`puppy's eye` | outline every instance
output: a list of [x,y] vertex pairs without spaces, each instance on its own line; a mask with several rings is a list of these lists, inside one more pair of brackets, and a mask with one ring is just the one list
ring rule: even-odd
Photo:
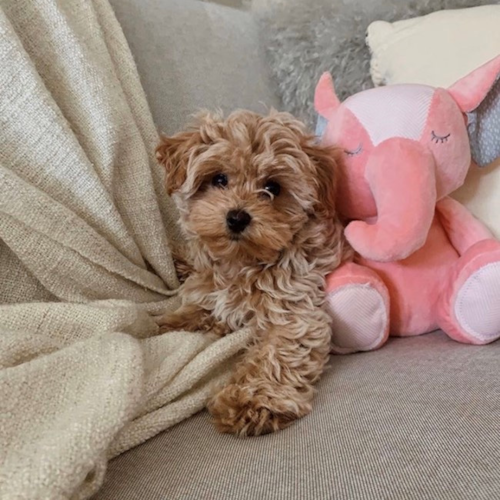
[[217,173],[219,174],[214,175],[211,182],[213,186],[221,188],[226,187],[228,183],[228,179],[226,175],[221,173]]
[[281,187],[279,183],[275,181],[270,180],[269,179],[264,186],[264,190],[270,194],[275,197],[279,196],[279,195],[281,191]]

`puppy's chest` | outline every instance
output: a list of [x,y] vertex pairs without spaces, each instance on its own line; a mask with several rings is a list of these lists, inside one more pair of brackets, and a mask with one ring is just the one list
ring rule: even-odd
[[213,289],[206,297],[205,308],[209,309],[217,320],[228,324],[233,330],[246,326],[253,326],[257,324],[262,327],[269,323],[275,323],[293,310],[297,300],[304,300],[300,292],[300,288],[290,273],[283,273],[279,276],[263,272],[249,277],[238,277],[233,282],[227,281],[214,285]]
[[251,293],[245,293],[242,289],[235,285],[226,288],[214,290],[209,296],[210,308],[217,320],[228,324],[232,329],[236,329],[251,323],[256,313],[255,309],[256,305]]

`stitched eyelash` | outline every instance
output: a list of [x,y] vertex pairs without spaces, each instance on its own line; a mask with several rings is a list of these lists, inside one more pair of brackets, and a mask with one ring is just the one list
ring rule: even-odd
[[442,143],[447,142],[449,137],[450,137],[451,133],[450,133],[445,136],[439,136],[433,131],[431,131],[431,140],[436,143]]
[[362,144],[360,144],[354,151],[344,150],[345,154],[349,156],[354,156],[360,153],[361,153],[362,149]]

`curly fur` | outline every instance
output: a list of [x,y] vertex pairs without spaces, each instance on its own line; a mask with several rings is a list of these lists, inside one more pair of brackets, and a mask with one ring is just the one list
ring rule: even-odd
[[[209,401],[208,407],[220,431],[244,435],[256,435],[280,429],[310,412],[314,383],[319,379],[329,355],[331,334],[329,317],[323,308],[325,276],[337,267],[346,253],[341,227],[335,215],[335,161],[331,150],[318,146],[301,123],[288,114],[273,112],[265,117],[246,111],[237,111],[225,119],[218,115],[202,114],[193,127],[173,137],[163,137],[156,156],[166,168],[167,191],[173,195],[181,214],[181,225],[189,245],[189,260],[193,270],[181,288],[182,306],[176,313],[164,316],[160,322],[163,330],[207,331],[225,335],[245,326],[253,328],[253,340],[240,364],[236,368],[229,383]],[[245,209],[252,217],[251,225],[237,238],[227,229],[226,214],[233,209]],[[262,189],[269,178],[280,183],[282,190],[276,197]],[[213,186],[210,181],[219,173],[227,174],[228,184],[224,187]]]
[[395,21],[423,15],[443,9],[462,8],[497,3],[488,0],[304,0],[254,0],[253,5],[260,21],[260,26],[270,65],[285,109],[307,122],[310,126],[314,126],[315,116],[313,105],[314,88],[321,74],[329,70],[335,79],[336,92],[341,100],[362,90],[372,87],[369,71],[370,54],[365,42],[365,35],[368,25],[375,20]]

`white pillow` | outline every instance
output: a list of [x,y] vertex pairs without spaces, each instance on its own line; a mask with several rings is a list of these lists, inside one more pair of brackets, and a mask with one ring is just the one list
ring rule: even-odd
[[[377,21],[368,26],[367,43],[372,53],[371,68],[371,76],[375,85],[402,83],[419,83],[445,88],[489,60],[500,54],[500,4],[464,9],[439,11],[422,17],[392,23]],[[496,237],[500,239],[500,159],[493,164],[483,169],[472,167],[464,185],[452,195],[467,207],[475,216],[479,218],[492,230]]]
[[390,23],[382,21],[375,21],[367,28],[367,43],[372,53],[371,66],[371,76],[375,85],[402,83],[421,83],[446,88],[460,78],[500,53],[500,4],[463,9],[438,11],[423,17]]

